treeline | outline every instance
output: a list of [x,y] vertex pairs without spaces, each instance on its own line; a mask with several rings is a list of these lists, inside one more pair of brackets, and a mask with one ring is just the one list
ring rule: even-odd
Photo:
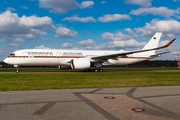
[[143,67],[141,68],[146,67],[177,67],[178,65],[177,64],[177,60],[148,60],[150,61],[146,61],[138,63],[125,66],[123,67]]

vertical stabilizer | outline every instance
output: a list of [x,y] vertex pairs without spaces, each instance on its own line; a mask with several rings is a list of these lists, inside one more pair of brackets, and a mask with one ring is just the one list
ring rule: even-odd
[[[162,33],[158,32],[154,34],[154,35],[150,40],[144,47],[142,50],[150,49],[158,47],[158,44],[161,37]],[[143,53],[143,54],[150,55],[154,55],[155,54],[155,50],[152,51],[144,52]]]

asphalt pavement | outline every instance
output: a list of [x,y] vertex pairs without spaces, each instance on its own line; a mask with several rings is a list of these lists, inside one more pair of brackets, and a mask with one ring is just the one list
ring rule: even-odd
[[180,120],[180,86],[166,86],[164,87],[144,87],[122,88],[104,88],[82,89],[71,89],[49,90],[23,91],[16,91],[0,92],[0,120],[120,120],[169,120]]

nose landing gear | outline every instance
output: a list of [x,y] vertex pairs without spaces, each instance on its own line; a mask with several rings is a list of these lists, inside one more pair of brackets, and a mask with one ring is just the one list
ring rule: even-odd
[[18,65],[14,65],[14,66],[16,69],[16,73],[20,72],[19,71]]

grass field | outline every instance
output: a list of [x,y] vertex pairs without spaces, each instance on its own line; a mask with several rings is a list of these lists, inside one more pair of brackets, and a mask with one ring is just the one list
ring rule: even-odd
[[57,89],[62,89],[85,88],[100,88],[123,87],[130,87],[151,86],[179,86],[180,84],[180,69],[174,68],[124,68],[104,69],[104,72],[91,72],[71,71],[73,70],[67,71],[61,71],[57,69],[53,68],[38,69],[34,68],[24,69],[25,68],[21,69],[19,73],[15,73],[15,69],[0,69],[0,91],[4,91],[27,90],[34,90]]

